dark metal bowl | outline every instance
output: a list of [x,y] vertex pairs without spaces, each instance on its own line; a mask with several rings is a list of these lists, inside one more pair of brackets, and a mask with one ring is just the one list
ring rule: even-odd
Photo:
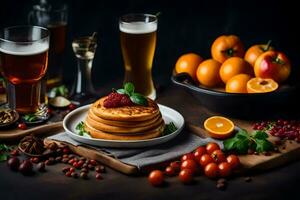
[[297,101],[300,102],[296,94],[297,86],[286,85],[282,86],[277,90],[273,92],[267,93],[246,94],[234,93],[226,93],[225,91],[221,91],[207,88],[197,85],[191,78],[188,74],[184,73],[180,73],[171,77],[172,82],[176,85],[186,89],[190,93],[198,100],[201,105],[214,112],[233,117],[252,119],[257,118],[266,118],[273,115],[274,117],[275,113],[286,112],[293,107]]

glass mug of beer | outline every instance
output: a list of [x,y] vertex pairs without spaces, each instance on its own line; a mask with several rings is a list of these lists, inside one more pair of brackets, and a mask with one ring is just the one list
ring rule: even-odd
[[152,99],[156,99],[156,93],[153,82],[152,77],[152,65],[155,51],[156,43],[157,19],[156,15],[144,14],[128,14],[120,17],[119,23],[120,36],[123,59],[125,67],[125,78],[124,82],[131,82],[135,85],[136,91]]
[[30,25],[34,25],[41,26],[47,28],[50,32],[51,41],[50,39],[49,58],[49,64],[47,74],[46,76],[47,80],[47,87],[50,88],[57,86],[62,83],[62,77],[63,67],[62,69],[63,61],[63,56],[66,44],[66,38],[67,16],[68,12],[67,5],[58,3],[56,4],[48,4],[47,1],[41,1],[41,4],[34,5],[28,16],[28,21]]
[[13,27],[5,28],[0,31],[0,68],[3,76],[7,82],[7,95],[9,107],[18,111],[18,112],[23,114],[35,112],[39,109],[40,104],[41,80],[44,76],[46,72],[48,63],[49,35],[49,31],[45,28],[34,26],[17,26]]

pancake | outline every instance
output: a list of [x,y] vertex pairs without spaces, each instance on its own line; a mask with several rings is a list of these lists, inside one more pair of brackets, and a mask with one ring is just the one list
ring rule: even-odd
[[160,114],[153,118],[149,120],[143,121],[139,121],[138,123],[134,121],[130,121],[126,122],[127,121],[121,121],[109,120],[103,119],[95,115],[92,111],[92,109],[90,109],[88,113],[88,117],[96,121],[96,122],[112,126],[123,127],[129,128],[142,127],[148,126],[152,124],[157,121],[157,120],[161,118],[161,114]]
[[102,131],[97,130],[91,127],[90,126],[88,123],[85,123],[85,130],[90,133],[91,137],[99,139],[114,140],[142,140],[154,138],[159,137],[163,131],[165,125],[163,121],[159,126],[154,129],[146,131],[140,134],[130,135],[117,135]]
[[[88,115],[85,122],[89,124],[94,129],[106,132],[116,133],[127,134],[140,133],[154,128],[161,124],[161,123],[163,120],[161,117],[152,123],[146,126],[132,127],[121,127],[108,125],[97,121],[93,119]],[[137,125],[139,124],[137,123],[136,123]]]
[[154,101],[148,98],[147,97],[148,102],[148,106],[138,106],[140,105],[132,106],[127,106],[115,108],[108,108],[104,107],[103,103],[104,101],[107,97],[102,97],[102,98],[95,102],[91,107],[93,113],[97,116],[103,119],[109,120],[120,121],[144,121],[152,119],[161,113],[160,112],[158,106]]

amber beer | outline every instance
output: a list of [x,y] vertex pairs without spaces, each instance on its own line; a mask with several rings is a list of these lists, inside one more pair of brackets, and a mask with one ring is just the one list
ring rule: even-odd
[[14,27],[5,29],[6,32],[11,32],[12,38],[0,38],[0,67],[3,75],[7,81],[8,85],[8,100],[10,108],[15,109],[21,113],[28,113],[35,112],[38,110],[40,102],[41,82],[42,77],[45,75],[47,68],[48,62],[49,34],[47,29],[29,26]]
[[62,22],[62,23],[49,24],[47,27],[50,32],[51,38],[50,42],[49,55],[50,59],[49,60],[49,66],[47,74],[47,86],[51,88],[52,87],[59,85],[62,81],[62,63],[64,52],[66,41],[66,31],[67,23]]
[[119,26],[120,32],[120,36],[122,52],[125,68],[125,78],[124,82],[130,82],[134,83],[137,92],[154,99],[156,98],[156,94],[152,78],[152,66],[155,50],[156,42],[157,18],[153,15],[149,15],[137,14],[137,16],[131,14],[121,17]]

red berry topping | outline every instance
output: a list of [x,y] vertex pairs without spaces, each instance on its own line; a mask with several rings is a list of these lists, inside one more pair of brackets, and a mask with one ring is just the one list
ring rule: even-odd
[[127,95],[123,94],[120,94],[116,92],[113,92],[108,95],[108,96],[104,101],[104,107],[109,108],[113,108],[125,106],[130,106],[134,105],[134,104]]

